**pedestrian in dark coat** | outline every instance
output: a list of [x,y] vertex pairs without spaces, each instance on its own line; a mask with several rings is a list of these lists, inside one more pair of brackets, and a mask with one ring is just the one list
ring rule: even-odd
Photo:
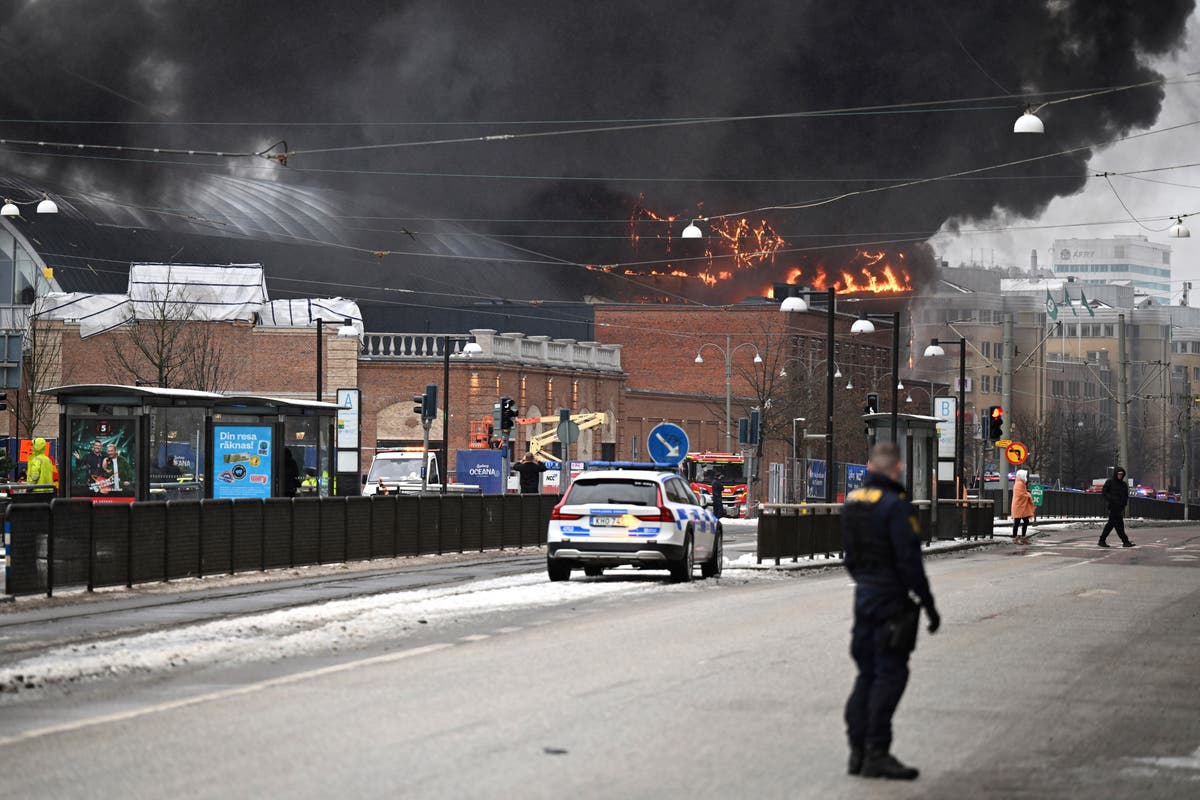
[[1125,470],[1119,466],[1114,469],[1113,476],[1106,481],[1102,489],[1102,495],[1108,507],[1109,516],[1100,536],[1098,544],[1101,547],[1108,547],[1106,540],[1109,534],[1115,529],[1125,548],[1135,546],[1126,535],[1123,519],[1129,497],[1128,492],[1128,486],[1125,480]]
[[[532,453],[527,453],[521,462],[515,465],[511,471],[519,475],[520,490],[521,494],[538,494],[540,490],[540,484],[541,474],[547,471],[545,464],[536,462]],[[564,462],[563,467],[564,475],[567,466]],[[564,481],[561,485],[565,486],[565,477],[559,480]]]
[[713,513],[717,518],[721,518],[725,516],[723,501],[724,484],[720,473],[714,472],[712,475],[710,487]]

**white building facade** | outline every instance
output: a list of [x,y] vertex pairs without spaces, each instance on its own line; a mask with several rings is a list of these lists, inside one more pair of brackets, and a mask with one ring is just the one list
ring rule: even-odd
[[1161,304],[1169,304],[1171,289],[1171,247],[1150,241],[1143,235],[1119,235],[1112,238],[1096,239],[1056,239],[1053,244],[1052,257],[1053,271],[1057,277],[1073,276],[1076,282],[1088,285],[1104,285],[1119,282],[1127,283],[1133,287],[1136,295],[1144,295]]

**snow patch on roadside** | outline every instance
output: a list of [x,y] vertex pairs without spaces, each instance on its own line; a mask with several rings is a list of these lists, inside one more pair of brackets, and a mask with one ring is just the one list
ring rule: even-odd
[[[400,638],[421,626],[442,624],[508,610],[557,606],[605,598],[700,590],[715,583],[706,581],[674,585],[631,571],[609,572],[605,578],[552,583],[540,572],[435,588],[388,593],[268,612],[98,642],[60,647],[0,668],[0,705],[24,690],[79,681],[196,666],[271,660]],[[744,575],[729,582],[747,582]],[[626,574],[638,580],[620,580]]]

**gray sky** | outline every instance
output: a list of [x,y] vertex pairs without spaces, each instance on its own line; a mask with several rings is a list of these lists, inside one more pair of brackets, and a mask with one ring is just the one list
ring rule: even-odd
[[[1082,193],[1053,200],[1043,214],[1032,220],[1015,217],[995,216],[986,220],[960,220],[963,229],[1017,226],[1061,226],[1095,222],[1107,224],[987,233],[940,234],[931,241],[940,256],[955,266],[973,259],[986,265],[994,264],[1029,266],[1031,249],[1038,249],[1039,264],[1046,265],[1054,238],[1089,238],[1142,233],[1152,240],[1172,245],[1172,301],[1177,302],[1182,280],[1194,280],[1200,287],[1200,215],[1185,222],[1192,231],[1192,239],[1169,239],[1165,232],[1149,232],[1134,222],[1103,179],[1091,179]],[[1111,178],[1114,187],[1130,210],[1140,218],[1200,212],[1200,166],[1143,175],[1154,182],[1126,177]],[[1089,166],[1097,171],[1119,171],[1200,162],[1200,125],[1122,143],[1096,153]],[[1200,82],[1168,86],[1156,129],[1200,119]],[[1200,69],[1200,19],[1194,15],[1188,25],[1187,43],[1174,57],[1153,62],[1164,75],[1172,79]],[[1096,114],[1103,108],[1103,97],[1057,106],[1052,114]],[[1170,221],[1147,221],[1148,228],[1163,229]],[[1053,134],[1053,115],[1044,117],[1048,136]],[[1192,304],[1200,304],[1194,294]]]

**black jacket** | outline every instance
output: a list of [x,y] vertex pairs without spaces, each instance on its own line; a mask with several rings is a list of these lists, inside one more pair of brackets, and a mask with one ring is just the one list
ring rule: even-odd
[[544,464],[536,462],[526,462],[522,461],[512,467],[512,471],[518,473],[520,478],[520,489],[522,494],[537,494],[539,490],[539,480],[540,474],[547,471],[547,467]]
[[916,510],[908,500],[903,486],[884,476],[869,472],[862,487],[848,493],[842,512],[842,536],[846,567],[856,582],[855,613],[879,620],[888,618],[901,609],[910,592],[926,607],[934,608],[934,600],[922,565],[921,532]]
[[1102,494],[1110,511],[1121,511],[1127,506],[1129,497],[1128,492],[1128,487],[1123,479],[1118,479],[1115,475],[1109,478],[1102,487]]

